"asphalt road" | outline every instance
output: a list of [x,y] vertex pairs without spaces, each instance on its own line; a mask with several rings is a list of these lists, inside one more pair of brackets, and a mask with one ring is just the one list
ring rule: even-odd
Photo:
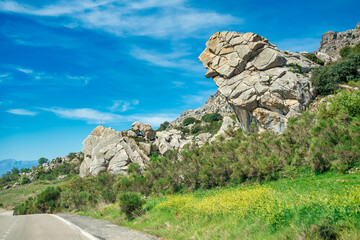
[[75,226],[69,223],[67,223],[57,216],[46,214],[25,215],[19,216],[13,216],[11,212],[4,212],[0,214],[0,240],[79,240],[84,240],[95,239],[91,235],[84,232]]

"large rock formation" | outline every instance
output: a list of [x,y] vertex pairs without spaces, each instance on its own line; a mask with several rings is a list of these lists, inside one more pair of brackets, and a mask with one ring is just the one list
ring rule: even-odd
[[326,62],[332,62],[336,61],[340,59],[340,50],[346,46],[350,46],[352,47],[359,43],[360,43],[360,21],[355,29],[351,29],[343,32],[338,32],[330,31],[323,34],[319,49],[315,52],[316,56]]
[[182,125],[184,119],[189,117],[193,117],[197,119],[201,119],[202,116],[206,114],[213,113],[218,113],[222,115],[222,116],[226,116],[234,114],[234,112],[232,108],[228,102],[227,102],[225,97],[224,97],[219,91],[214,94],[210,96],[205,104],[199,108],[195,109],[196,110],[191,109],[184,112],[177,119],[172,122],[171,123],[172,126],[178,126]]
[[260,130],[272,130],[277,133],[281,133],[286,127],[288,117],[295,117],[309,106],[314,97],[315,93],[309,81],[309,72],[316,64],[299,54],[282,51],[280,51],[264,37],[253,33],[223,32],[218,32],[211,37],[206,44],[206,48],[198,58],[208,70],[205,76],[208,78],[212,77],[218,87],[219,91],[233,108],[242,128],[248,130],[251,123],[255,122]]
[[122,174],[126,175],[126,171],[130,163],[137,163],[143,171],[145,164],[149,161],[149,157],[143,152],[132,138],[125,136],[120,132],[118,132],[111,128],[106,128],[101,125],[94,129],[90,135],[83,141],[83,151],[85,158],[80,167],[80,176],[83,177],[97,174],[102,171],[106,171],[113,174]]

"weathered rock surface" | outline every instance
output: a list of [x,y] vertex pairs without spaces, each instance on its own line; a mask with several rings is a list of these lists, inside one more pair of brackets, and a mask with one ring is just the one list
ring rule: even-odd
[[236,126],[236,122],[230,117],[226,116],[223,119],[223,121],[219,131],[211,138],[211,141],[215,141],[217,137],[221,135],[225,136],[226,134],[226,130],[230,129],[228,128],[234,128]]
[[259,35],[252,33],[224,32],[218,32],[211,37],[206,44],[206,48],[198,58],[208,70],[205,76],[209,78],[213,78],[218,87],[219,91],[233,108],[242,128],[248,130],[251,123],[255,122],[260,130],[271,130],[277,133],[281,133],[286,129],[287,118],[296,116],[308,107],[316,94],[309,80],[310,71],[316,64],[299,54],[279,50],[265,38]]
[[111,128],[106,128],[101,125],[94,129],[90,135],[83,141],[83,151],[85,158],[80,167],[80,176],[83,177],[97,174],[102,171],[106,171],[113,174],[122,174],[126,175],[126,171],[130,163],[138,163],[142,171],[149,160],[148,156],[141,151],[139,147],[133,139],[122,135],[122,133],[118,132]]
[[138,122],[134,122],[132,125],[132,131],[138,136],[140,136],[140,133],[145,139],[150,140],[154,140],[156,135],[156,133],[149,124],[145,124]]
[[193,117],[197,119],[201,119],[202,116],[206,114],[213,113],[218,113],[222,115],[223,116],[228,116],[234,114],[234,111],[228,102],[227,102],[225,97],[224,97],[219,91],[214,94],[210,96],[205,104],[201,107],[194,110],[192,109],[186,111],[181,114],[179,118],[178,118],[172,122],[171,123],[172,126],[176,127],[182,125],[184,119],[189,117]]
[[350,46],[352,47],[359,43],[360,43],[360,21],[355,29],[351,29],[343,32],[338,32],[330,31],[323,34],[319,49],[315,53],[317,57],[328,63],[336,61],[340,59],[340,50],[346,46]]

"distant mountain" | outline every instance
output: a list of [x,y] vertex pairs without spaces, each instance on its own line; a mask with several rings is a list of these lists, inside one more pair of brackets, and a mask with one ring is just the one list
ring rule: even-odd
[[14,167],[19,169],[24,168],[30,168],[39,164],[37,160],[31,161],[17,161],[14,159],[7,159],[0,161],[0,177],[8,171],[11,171],[12,167],[13,169]]

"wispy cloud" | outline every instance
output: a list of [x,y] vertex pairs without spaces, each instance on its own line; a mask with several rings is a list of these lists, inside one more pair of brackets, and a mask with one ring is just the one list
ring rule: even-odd
[[153,126],[158,126],[165,121],[170,121],[175,119],[179,115],[169,113],[149,114],[145,114],[123,115],[117,114],[110,112],[105,112],[90,108],[81,108],[71,109],[55,107],[50,108],[38,108],[44,111],[51,112],[55,114],[59,117],[67,119],[80,120],[87,122],[89,124],[105,124],[109,123],[132,122],[139,121],[145,123],[147,123]]
[[17,70],[26,74],[30,74],[33,73],[33,70],[19,67],[18,66]]
[[38,112],[36,112],[24,109],[10,109],[5,112],[7,112],[12,114],[19,115],[34,116],[38,114]]
[[135,106],[139,104],[139,100],[135,99],[134,99],[130,101],[118,100],[114,101],[113,105],[108,109],[112,111],[113,112],[124,112],[134,108]]
[[[228,25],[242,24],[243,20],[228,14],[221,14],[214,11],[197,9],[186,7],[186,1],[182,0],[166,1],[154,0],[132,1],[129,0],[121,2],[113,0],[107,0],[100,1],[90,0],[60,1],[54,4],[50,4],[40,7],[25,4],[10,0],[0,1],[0,11],[39,16],[40,17],[63,17],[67,20],[60,23],[64,26],[73,28],[79,26],[91,29],[98,29],[121,36],[127,35],[144,36],[149,36],[158,38],[162,38],[170,36],[177,38],[192,37],[197,37],[202,35],[192,33],[205,29],[209,29],[209,25],[216,28]],[[150,12],[146,9],[155,9]]]
[[94,109],[88,108],[69,109],[63,108],[54,107],[52,108],[41,108],[42,110],[54,113],[58,116],[62,118],[79,120],[83,120],[91,124],[99,124],[103,123],[116,122],[121,120],[124,118],[120,115],[114,114],[112,113],[102,112]]
[[197,60],[186,58],[191,54],[185,51],[173,50],[168,53],[164,53],[153,50],[143,49],[138,47],[134,47],[129,53],[135,58],[146,62],[152,65],[161,67],[168,68],[180,69],[185,72],[194,72],[196,73],[203,72],[203,68],[201,64]]
[[[0,83],[3,79],[7,79],[6,83],[14,85],[31,85],[40,83],[46,85],[67,85],[86,86],[93,77],[87,76],[80,76],[72,75],[64,73],[52,73],[41,71],[34,70],[27,67],[10,65],[2,65],[1,67],[12,73],[0,74]],[[18,81],[18,79],[26,79],[26,81]]]

